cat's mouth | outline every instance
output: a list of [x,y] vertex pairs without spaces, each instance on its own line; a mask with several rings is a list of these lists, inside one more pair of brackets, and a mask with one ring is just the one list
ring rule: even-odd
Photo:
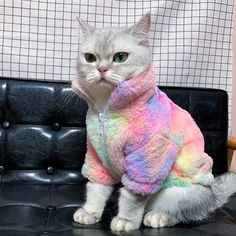
[[108,84],[112,86],[115,86],[115,84],[111,81],[103,77],[102,76],[98,82],[100,84],[104,84],[102,83]]

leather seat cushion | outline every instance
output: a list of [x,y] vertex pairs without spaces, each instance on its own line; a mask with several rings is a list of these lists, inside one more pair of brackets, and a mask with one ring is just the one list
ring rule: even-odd
[[[75,184],[21,184],[8,184],[0,187],[0,235],[7,236],[16,236],[20,235],[24,236],[33,235],[48,235],[52,236],[57,235],[67,236],[72,235],[96,235],[100,236],[111,235],[109,228],[110,222],[112,218],[117,212],[117,202],[118,190],[114,192],[108,203],[102,218],[102,222],[95,225],[87,226],[80,225],[74,222],[72,218],[73,214],[76,210],[85,201],[85,185]],[[125,235],[145,236],[150,235],[171,235],[175,236],[180,235],[236,235],[236,195],[234,195],[224,207],[218,210],[205,221],[186,224],[180,224],[172,228],[154,229],[143,227],[137,231],[121,234]]]

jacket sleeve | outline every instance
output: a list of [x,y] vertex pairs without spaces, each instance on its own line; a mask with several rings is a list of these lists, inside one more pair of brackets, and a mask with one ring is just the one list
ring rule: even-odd
[[89,179],[89,181],[98,183],[106,185],[113,185],[117,183],[118,182],[109,172],[103,165],[97,154],[90,141],[88,137],[87,140],[87,151],[85,159],[85,162],[82,168],[82,175],[87,178]]
[[145,195],[152,194],[158,191],[161,187],[166,178],[169,174],[171,168],[180,151],[181,141],[176,143],[176,138],[181,140],[181,137],[171,137],[159,134],[155,134],[144,146],[132,151],[129,150],[125,158],[125,173],[122,177],[122,182],[124,186],[132,191],[137,194]]

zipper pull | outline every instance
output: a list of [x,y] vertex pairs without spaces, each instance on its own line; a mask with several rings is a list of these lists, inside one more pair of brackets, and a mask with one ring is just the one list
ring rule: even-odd
[[100,122],[99,127],[99,138],[102,139],[103,137],[103,126]]
[[102,113],[99,113],[99,118],[100,122],[104,124],[105,121],[106,123],[106,118],[104,114],[105,113],[100,112]]
[[102,138],[104,137],[104,123],[106,122],[106,118],[104,114],[105,113],[100,112],[102,113],[99,113],[99,137]]

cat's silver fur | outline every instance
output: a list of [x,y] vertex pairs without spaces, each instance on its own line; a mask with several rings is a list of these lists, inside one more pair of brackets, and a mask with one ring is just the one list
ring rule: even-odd
[[[145,70],[150,63],[151,57],[147,39],[148,33],[147,35],[144,27],[150,23],[149,21],[138,24],[131,28],[101,28],[103,29],[92,28],[86,25],[78,18],[82,30],[81,34],[83,35],[78,58],[78,68],[80,83],[89,95],[96,100],[98,106],[102,108],[107,100],[111,93],[112,89],[123,81],[128,77],[132,77],[139,74]],[[114,63],[112,60],[115,52],[129,52],[129,60],[125,63]],[[84,56],[85,53],[93,53],[99,60],[93,63],[87,63]],[[98,69],[101,65],[108,68],[103,81],[100,81],[101,77]]]
[[[78,62],[78,68],[80,84],[83,88],[94,100],[98,109],[102,110],[114,88],[128,77],[132,77],[139,74],[145,70],[151,61],[151,57],[147,39],[150,28],[150,15],[146,14],[137,24],[130,28],[111,28],[95,29],[88,26],[79,19],[80,25],[83,35],[83,40],[80,47]],[[119,202],[119,210],[118,215],[111,221],[111,229],[114,231],[126,231],[138,229],[142,222],[147,226],[154,228],[172,226],[180,222],[185,222],[202,220],[208,217],[210,213],[224,204],[232,194],[236,192],[236,175],[233,173],[228,173],[216,178],[214,183],[210,187],[205,187],[197,184],[190,187],[173,187],[164,189],[151,196],[145,197],[139,196],[124,188],[121,188]],[[94,224],[100,220],[107,200],[113,190],[113,186],[107,186],[96,183],[87,182],[87,196],[86,201],[82,208],[78,209],[74,215],[74,220],[81,224]],[[112,60],[115,52],[129,52],[129,60],[125,63],[116,63]],[[84,53],[92,53],[99,59],[93,63],[89,63],[85,60]],[[98,69],[102,66],[109,69],[102,77]]]

